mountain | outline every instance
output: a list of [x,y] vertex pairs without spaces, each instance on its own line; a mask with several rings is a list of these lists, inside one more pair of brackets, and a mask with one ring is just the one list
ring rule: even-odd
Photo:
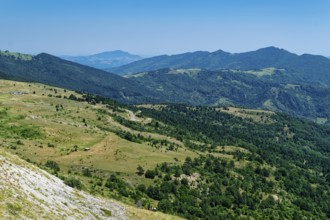
[[308,118],[312,120],[329,124],[330,118],[330,87],[322,84],[315,84],[305,81],[290,71],[282,69],[266,68],[267,69],[245,71],[231,70],[221,70],[215,71],[196,69],[164,69],[125,76],[151,91],[155,91],[155,95],[166,102],[175,103],[185,103],[191,105],[206,105],[210,106],[223,105],[227,105],[244,106],[254,108],[268,109],[274,111],[285,112],[292,115]]
[[191,53],[187,53],[169,56],[165,55],[149,58],[138,61],[122,66],[110,69],[110,71],[119,74],[124,74],[141,72],[155,70],[165,68],[174,68],[178,69],[197,68],[211,70],[229,69],[248,70],[268,68],[286,69],[297,73],[301,77],[307,80],[315,82],[321,82],[330,84],[330,60],[325,57],[305,54],[300,56],[289,52],[283,49],[279,49],[274,47],[267,47],[255,51],[242,53],[230,53],[219,50],[211,53],[199,51]]
[[[124,103],[183,103],[191,105],[231,105],[265,109],[276,111],[285,112],[291,115],[303,117],[325,124],[330,124],[330,112],[328,74],[326,58],[318,56],[306,55],[299,56],[274,48],[258,50],[257,57],[253,51],[253,60],[249,54],[244,57],[250,57],[249,62],[239,64],[249,70],[237,70],[231,69],[214,71],[203,69],[163,69],[125,76],[121,76],[61,59],[48,54],[41,54],[33,56],[9,52],[1,52],[0,59],[0,78],[38,82],[111,98]],[[268,66],[275,62],[280,66],[292,57],[304,60],[304,67],[289,69],[269,67],[270,68],[256,69],[264,65]],[[317,71],[312,69],[313,65],[319,72],[315,74],[303,74],[304,70],[312,70],[308,73]],[[217,52],[226,56],[225,52]],[[263,59],[262,63],[255,61]],[[320,64],[315,67],[315,63]],[[202,54],[206,52],[198,52]]]
[[119,101],[129,102],[144,101],[149,99],[142,94],[148,94],[149,92],[135,83],[131,80],[97,69],[61,59],[57,57],[44,53],[34,56],[30,56],[17,53],[5,52],[0,52],[0,76],[1,78],[25,81],[33,81],[61,87],[73,90],[86,92],[113,98]]
[[192,106],[177,104],[162,104],[124,105],[105,98],[76,92],[42,84],[0,80],[0,219],[156,219],[173,220],[182,218],[193,219],[330,219],[330,128],[283,114],[270,111],[232,107],[214,107]]
[[119,50],[115,50],[115,51],[104,52],[92,55],[84,56],[62,56],[63,59],[71,61],[84,65],[100,69],[107,69],[127,64],[136,61],[143,59],[142,57],[138,55],[134,55],[124,51]]

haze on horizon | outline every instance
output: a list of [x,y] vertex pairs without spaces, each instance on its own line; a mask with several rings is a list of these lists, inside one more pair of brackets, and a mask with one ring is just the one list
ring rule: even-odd
[[120,49],[136,54],[145,55],[174,54],[199,50],[208,51],[215,51],[221,49],[228,52],[244,52],[270,46],[282,48],[298,54],[306,53],[330,56],[330,12],[330,1],[326,0],[311,1],[307,0],[252,0],[248,1],[240,0],[208,0],[204,1],[190,0],[161,0],[157,1],[147,0],[136,1],[132,0],[101,0],[97,1],[79,0],[59,0],[55,1],[29,0],[0,0],[0,25],[1,29],[0,40],[0,49],[34,54],[45,52],[57,55],[84,55]]

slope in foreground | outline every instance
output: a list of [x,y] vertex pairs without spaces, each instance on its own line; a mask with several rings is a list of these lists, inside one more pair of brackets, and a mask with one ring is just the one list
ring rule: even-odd
[[0,219],[63,219],[126,219],[124,207],[110,200],[97,198],[72,188],[64,184],[63,181],[32,165],[20,159],[16,156],[0,151],[0,177],[2,181],[0,183]]

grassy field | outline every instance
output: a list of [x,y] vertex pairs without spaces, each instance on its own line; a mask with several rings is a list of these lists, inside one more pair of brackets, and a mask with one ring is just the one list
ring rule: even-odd
[[[157,164],[164,162],[182,162],[186,156],[195,157],[195,153],[184,148],[179,148],[178,151],[166,151],[162,149],[151,148],[147,143],[134,143],[121,138],[112,132],[102,130],[98,128],[100,126],[139,133],[145,136],[149,135],[154,138],[167,138],[161,135],[142,132],[134,131],[114,121],[109,114],[101,113],[100,109],[110,113],[112,109],[108,109],[101,105],[92,105],[63,98],[64,96],[68,97],[72,94],[78,97],[81,95],[73,92],[38,84],[7,81],[0,80],[0,108],[6,111],[6,123],[8,128],[15,124],[31,126],[39,130],[40,135],[37,137],[25,137],[21,135],[17,135],[14,131],[2,138],[2,145],[9,147],[15,145],[16,149],[11,151],[36,163],[44,163],[48,160],[53,160],[59,163],[62,169],[67,170],[72,168],[89,167],[107,172],[119,172],[131,175],[135,173],[138,165],[142,165],[145,169],[152,168]],[[85,147],[90,149],[84,152]]]
[[[183,144],[169,137],[158,134],[135,131],[118,123],[111,116],[115,111],[102,105],[92,105],[85,102],[80,102],[67,99],[70,95],[82,96],[74,92],[39,84],[0,80],[0,147],[8,151],[36,164],[43,165],[49,160],[54,161],[60,165],[60,175],[65,175],[69,172],[78,175],[83,182],[87,189],[89,189],[89,179],[81,175],[81,170],[88,168],[101,178],[108,178],[113,172],[132,185],[143,183],[147,185],[152,184],[152,180],[136,175],[137,168],[140,164],[145,170],[152,169],[158,164],[165,162],[176,163],[182,163],[187,156],[194,157],[198,155],[183,147]],[[166,139],[182,146],[176,151],[167,151],[163,148],[157,149],[150,146],[147,142],[139,143],[132,142],[122,138],[107,129],[99,129],[105,127],[117,131],[127,131],[156,139]],[[146,216],[142,219],[176,219],[176,217],[167,217],[156,212],[150,212],[128,206],[127,207],[132,218]],[[129,119],[129,112],[121,111],[116,114]],[[141,123],[147,123],[149,119],[143,119]]]
[[216,110],[223,112],[228,113],[241,118],[244,119],[251,119],[256,122],[263,123],[271,123],[275,122],[269,117],[274,114],[276,114],[274,112],[265,110],[248,109],[233,107],[227,107],[225,108],[219,108]]

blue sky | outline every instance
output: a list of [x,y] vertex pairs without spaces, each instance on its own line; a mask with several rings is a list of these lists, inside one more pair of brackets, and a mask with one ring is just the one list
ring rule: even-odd
[[305,53],[318,54],[330,56],[330,0],[0,0],[0,49],[35,54],[42,52],[46,52],[57,55],[82,55],[119,49],[142,55],[172,54],[200,50],[214,51],[220,49],[230,52],[244,52],[268,46],[275,46],[300,54]]

